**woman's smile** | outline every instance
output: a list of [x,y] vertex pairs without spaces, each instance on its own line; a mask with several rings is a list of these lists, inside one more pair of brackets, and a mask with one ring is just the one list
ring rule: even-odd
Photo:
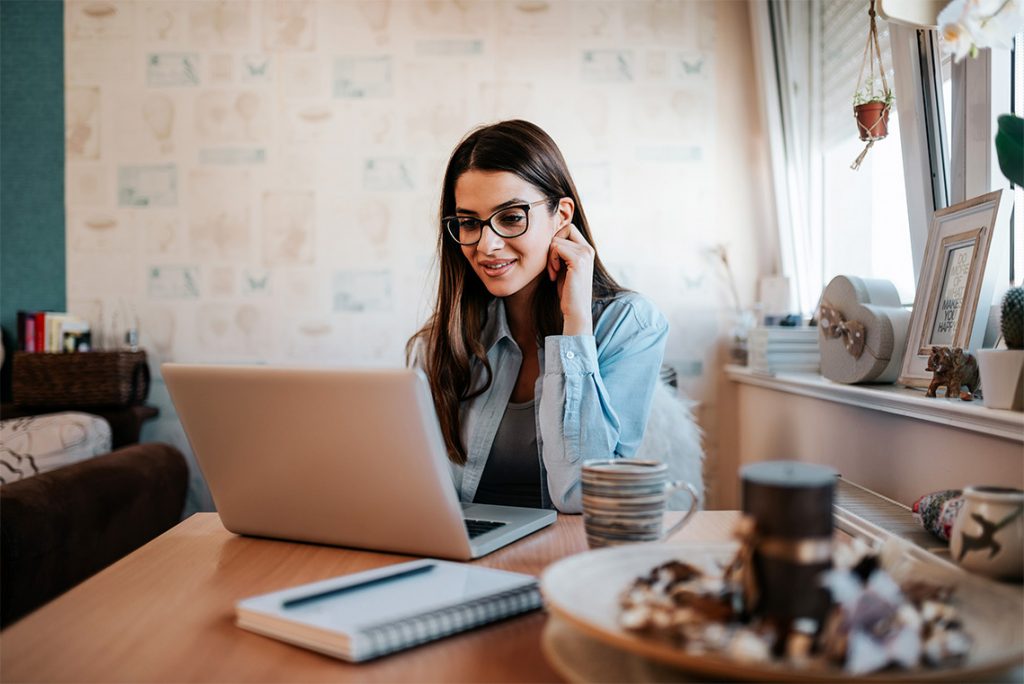
[[518,259],[494,259],[492,260],[478,260],[478,263],[482,268],[485,275],[496,278],[504,275],[510,271]]

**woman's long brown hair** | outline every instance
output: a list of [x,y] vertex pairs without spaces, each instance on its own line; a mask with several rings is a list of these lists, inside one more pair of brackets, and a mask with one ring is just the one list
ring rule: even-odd
[[[459,245],[446,234],[439,221],[437,244],[440,271],[436,305],[430,319],[408,342],[406,348],[407,361],[419,363],[427,375],[450,461],[460,465],[466,464],[467,454],[460,437],[460,403],[480,395],[490,387],[493,375],[481,338],[492,296],[471,268]],[[455,214],[455,183],[462,174],[470,170],[511,172],[539,189],[544,196],[552,198],[547,206],[549,212],[554,213],[560,198],[572,198],[575,207],[572,220],[589,244],[595,245],[578,194],[563,156],[554,142],[542,129],[527,121],[510,120],[476,129],[464,138],[453,151],[444,176],[439,218]],[[562,318],[556,284],[541,276],[534,297],[534,313],[539,342],[549,335],[561,334]],[[593,300],[607,300],[624,291],[613,279],[595,254],[593,273]],[[476,358],[482,370],[474,388],[471,359]]]

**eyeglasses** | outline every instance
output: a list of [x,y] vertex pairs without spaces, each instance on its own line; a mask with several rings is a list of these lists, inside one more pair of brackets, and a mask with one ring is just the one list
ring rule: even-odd
[[546,198],[527,204],[509,206],[499,210],[486,219],[482,220],[477,218],[465,216],[454,216],[442,218],[442,225],[449,235],[460,245],[469,246],[477,244],[482,237],[484,227],[488,226],[498,235],[503,238],[515,238],[525,233],[529,226],[529,213],[532,207],[551,200],[553,198]]

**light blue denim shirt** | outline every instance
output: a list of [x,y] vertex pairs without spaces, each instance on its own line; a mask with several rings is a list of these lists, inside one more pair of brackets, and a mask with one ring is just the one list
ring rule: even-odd
[[[567,513],[581,512],[580,464],[584,460],[633,456],[641,443],[663,357],[668,330],[667,320],[646,298],[630,291],[611,301],[594,304],[594,335],[548,336],[539,350],[540,373],[534,392],[539,467],[541,471],[543,505]],[[486,392],[461,404],[461,435],[467,451],[466,466],[452,465],[453,475],[462,502],[469,503],[473,500],[522,363],[522,353],[509,331],[503,301],[497,298],[489,305],[487,322],[482,338],[493,373],[492,383]],[[478,361],[473,368],[474,383],[482,376],[483,366]]]

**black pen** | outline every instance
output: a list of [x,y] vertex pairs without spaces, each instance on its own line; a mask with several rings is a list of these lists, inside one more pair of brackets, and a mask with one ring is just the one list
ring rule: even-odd
[[309,595],[286,599],[282,604],[282,608],[291,608],[311,602],[375,585],[380,584],[430,571],[436,566],[432,563],[428,563],[391,574],[336,588],[326,590]]

